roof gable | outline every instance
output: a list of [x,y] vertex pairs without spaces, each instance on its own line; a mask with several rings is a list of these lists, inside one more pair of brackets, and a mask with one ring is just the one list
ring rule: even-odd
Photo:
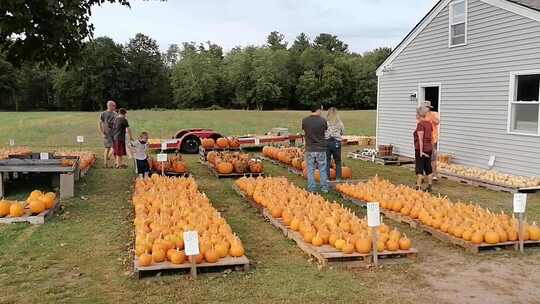
[[[430,24],[433,19],[453,0],[440,0],[427,14],[396,47],[387,59],[377,68],[376,72],[378,76],[382,75],[395,58],[397,58],[401,53],[422,31],[426,27]],[[540,0],[478,0],[486,3],[515,13],[540,22]]]

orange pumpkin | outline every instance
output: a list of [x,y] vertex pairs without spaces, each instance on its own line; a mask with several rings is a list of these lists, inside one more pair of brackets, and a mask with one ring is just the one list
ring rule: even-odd
[[239,148],[240,146],[240,142],[237,138],[233,137],[229,137],[231,138],[228,138],[228,146],[232,148]]
[[234,170],[234,165],[228,162],[219,162],[221,163],[217,164],[216,168],[219,174],[231,174]]
[[172,168],[173,172],[178,173],[185,173],[187,170],[186,166],[183,162],[177,161],[173,163]]
[[227,148],[229,147],[229,143],[227,139],[222,137],[223,138],[218,138],[216,142],[216,145],[220,148]]
[[215,151],[210,151],[212,152],[208,152],[207,157],[207,161],[211,164],[215,164],[215,160],[217,159],[218,155],[219,154]]
[[9,214],[10,212],[10,203],[5,201],[0,201],[0,217],[3,217]]
[[250,172],[255,173],[262,173],[264,169],[262,163],[260,162],[252,162],[249,166]]
[[343,166],[342,169],[342,179],[351,179],[352,177],[352,171],[349,167]]
[[139,266],[143,267],[150,266],[152,263],[152,257],[150,254],[144,253],[139,256],[139,258],[138,262]]
[[29,208],[32,214],[38,214],[42,212],[46,209],[45,203],[42,201],[38,199],[34,199],[29,202]]
[[14,203],[10,205],[10,209],[9,216],[12,217],[20,217],[24,215],[24,209],[22,204],[18,203]]
[[205,138],[204,140],[203,138],[201,143],[203,148],[208,149],[214,148],[215,144],[215,143],[214,139],[210,138]]

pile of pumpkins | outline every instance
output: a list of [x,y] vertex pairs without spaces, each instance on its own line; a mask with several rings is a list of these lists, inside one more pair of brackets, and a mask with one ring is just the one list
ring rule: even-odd
[[27,214],[27,209],[29,214],[38,214],[46,210],[53,208],[56,202],[56,194],[53,192],[49,192],[45,193],[39,190],[33,190],[25,202],[5,200],[0,200],[0,217],[21,217]]
[[210,165],[214,167],[219,174],[244,173],[262,173],[264,169],[262,162],[258,159],[253,158],[252,156],[246,153],[238,152],[224,152],[212,151],[207,153],[207,160]]
[[222,137],[217,139],[207,138],[201,140],[201,146],[205,149],[215,149],[213,148],[228,149],[226,148],[236,149],[240,147],[240,142],[237,138],[233,137],[225,138],[227,137]]
[[475,167],[451,164],[443,162],[439,164],[439,168],[442,172],[446,171],[459,176],[474,178],[484,181],[503,185],[516,188],[533,187],[540,186],[540,177],[533,177],[517,176],[506,174],[504,174],[494,170],[487,170]]
[[167,162],[159,162],[150,156],[148,160],[151,171],[160,172],[171,172],[179,174],[186,173],[188,170],[187,166],[180,155],[176,155],[168,158]]
[[32,154],[32,150],[26,147],[10,147],[8,148],[1,148],[0,151],[0,160],[4,159],[8,159],[10,155],[28,155]]
[[[96,160],[96,156],[93,152],[85,151],[58,151],[54,153],[54,155],[60,157],[78,157],[79,159],[79,169],[83,171],[85,171],[91,168],[95,164]],[[69,162],[65,162],[65,165],[68,166]],[[67,160],[69,159],[64,159]]]
[[[325,245],[329,245],[346,254],[357,252],[363,254],[371,253],[372,247],[372,230],[368,227],[366,218],[360,218],[350,210],[335,202],[331,203],[319,195],[311,193],[291,183],[284,177],[249,178],[245,177],[235,181],[237,187],[255,202],[267,209],[272,217],[281,219],[290,229],[299,232],[305,242],[317,247]],[[397,230],[391,228],[384,223],[378,228],[378,239],[377,248],[378,252],[388,251],[407,250],[411,248],[412,244],[411,240]]]
[[136,180],[134,193],[132,201],[135,209],[134,225],[135,229],[135,254],[137,258],[137,265],[143,267],[167,261],[173,264],[182,264],[188,261],[184,251],[183,231],[197,231],[199,236],[199,255],[195,257],[196,263],[208,262],[215,263],[228,256],[235,257],[240,257],[244,255],[244,248],[239,238],[232,232],[231,228],[220,214],[211,204],[208,198],[198,190],[198,186],[193,178],[178,178],[161,176],[154,174],[149,178],[145,179],[140,178]]
[[[418,191],[403,185],[397,186],[377,176],[364,183],[350,184],[342,184],[335,186],[338,191],[350,197],[364,201],[379,202],[381,208],[401,213],[402,215],[419,221],[423,224],[455,237],[474,244],[495,244],[518,240],[518,223],[517,219],[502,212],[494,213],[487,209],[477,205],[450,201],[447,197],[435,196],[424,192]],[[524,229],[524,240],[540,240],[540,228],[534,223],[530,225],[526,223]]]
[[[302,148],[292,147],[281,147],[281,148],[269,146],[265,146],[262,151],[264,156],[278,161],[301,172],[304,178],[307,178],[307,165],[304,159],[304,151]],[[352,179],[352,170],[348,167],[342,165],[342,179]],[[332,160],[329,177],[331,181],[332,180],[336,179],[336,163]],[[315,178],[318,182],[320,179],[320,170],[316,168],[315,173]]]

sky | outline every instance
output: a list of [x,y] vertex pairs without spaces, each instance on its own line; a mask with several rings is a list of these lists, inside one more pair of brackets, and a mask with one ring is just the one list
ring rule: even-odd
[[349,50],[360,53],[379,47],[395,47],[434,5],[437,0],[258,0],[169,0],[165,2],[154,0],[145,1],[131,0],[131,8],[109,4],[94,8],[91,20],[95,27],[94,37],[107,36],[120,43],[125,43],[137,33],[143,33],[157,40],[163,51],[172,43],[212,41],[227,50],[236,46],[263,45],[269,32],[276,30],[281,32],[290,45],[299,33],[304,32],[312,39],[322,32],[335,34],[349,46]]

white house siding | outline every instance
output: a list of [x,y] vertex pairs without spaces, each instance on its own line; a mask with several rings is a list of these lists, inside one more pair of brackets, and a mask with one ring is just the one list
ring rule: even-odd
[[448,47],[449,8],[445,7],[432,21],[403,51],[391,64],[391,70],[379,77],[378,144],[393,144],[399,154],[413,156],[414,152],[412,134],[415,127],[415,103],[410,101],[410,93],[418,91],[418,83],[438,83],[442,84],[440,106],[441,123],[440,152],[455,154],[457,163],[486,168],[491,154],[496,156],[495,169],[512,174],[540,176],[540,137],[507,134],[507,123],[510,71],[540,70],[540,22],[513,13],[478,0],[468,0],[468,20],[467,45],[453,48]]

